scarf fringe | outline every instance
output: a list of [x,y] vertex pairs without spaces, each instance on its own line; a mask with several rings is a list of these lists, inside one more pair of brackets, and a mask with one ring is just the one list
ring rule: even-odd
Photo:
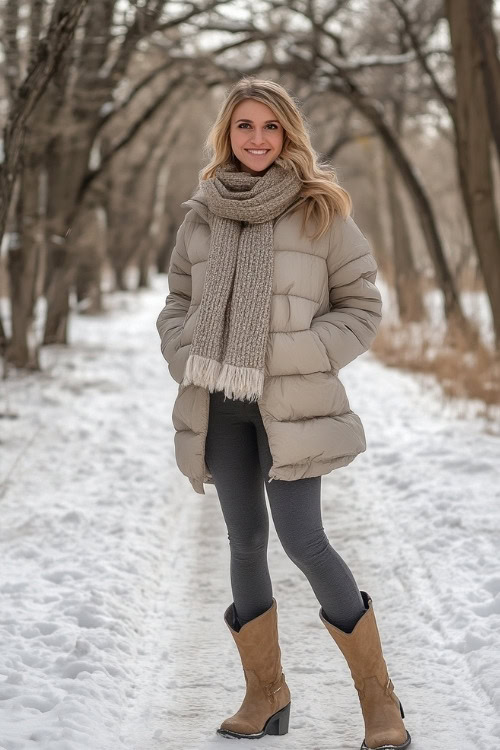
[[262,396],[264,381],[264,373],[263,369],[243,367],[220,362],[195,354],[190,354],[186,364],[182,385],[192,384],[207,388],[210,392],[217,391],[223,391],[227,398],[253,401],[258,399]]

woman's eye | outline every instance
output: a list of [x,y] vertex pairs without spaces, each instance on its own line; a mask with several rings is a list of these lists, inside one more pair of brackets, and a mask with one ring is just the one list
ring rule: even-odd
[[[274,123],[269,123],[267,127],[274,129],[277,129],[278,126]],[[248,123],[241,123],[237,126],[240,128],[244,126],[250,126],[250,124]]]

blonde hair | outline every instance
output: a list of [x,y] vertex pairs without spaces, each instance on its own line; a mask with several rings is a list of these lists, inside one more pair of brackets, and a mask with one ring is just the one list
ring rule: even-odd
[[306,200],[299,205],[305,207],[302,229],[304,233],[307,222],[311,219],[316,223],[316,229],[311,238],[316,239],[322,236],[327,230],[337,213],[346,218],[351,214],[352,203],[349,193],[338,184],[334,168],[329,163],[319,163],[318,155],[312,146],[306,122],[297,102],[281,85],[273,81],[245,75],[229,90],[205,142],[205,151],[211,153],[211,160],[199,173],[199,181],[211,178],[215,175],[216,168],[231,163],[236,164],[237,160],[232,151],[230,139],[230,129],[232,114],[237,104],[246,99],[253,99],[269,106],[284,130],[283,149],[274,162],[288,169],[293,169],[304,185],[300,193]]

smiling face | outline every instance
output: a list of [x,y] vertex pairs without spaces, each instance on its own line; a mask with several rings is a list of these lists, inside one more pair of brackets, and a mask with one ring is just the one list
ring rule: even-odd
[[283,128],[275,117],[274,112],[264,103],[251,99],[245,99],[236,106],[231,117],[230,136],[232,150],[239,161],[241,170],[257,176],[262,175],[280,154],[283,146],[284,134]]

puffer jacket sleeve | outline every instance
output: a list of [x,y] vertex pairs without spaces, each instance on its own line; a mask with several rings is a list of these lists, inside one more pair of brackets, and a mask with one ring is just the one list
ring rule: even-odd
[[191,302],[192,288],[191,265],[186,250],[186,233],[188,229],[186,217],[177,232],[175,245],[171,255],[168,272],[169,293],[164,307],[157,318],[156,324],[161,340],[161,351],[166,361],[170,364],[180,345],[180,340],[185,319]]
[[375,284],[378,267],[367,240],[351,217],[345,220],[338,215],[332,224],[327,261],[330,311],[314,318],[311,326],[318,334],[327,351],[333,370],[338,371],[364,352],[369,349],[376,335],[382,316],[382,304],[381,295]]

